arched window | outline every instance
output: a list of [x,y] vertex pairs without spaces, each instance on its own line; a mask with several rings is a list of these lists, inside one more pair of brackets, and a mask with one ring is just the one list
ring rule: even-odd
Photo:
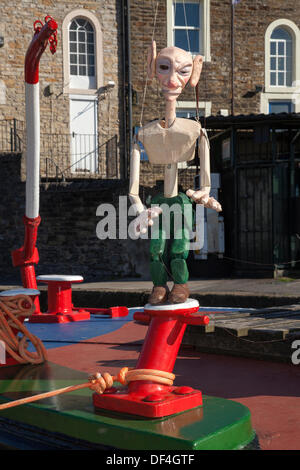
[[95,38],[94,29],[90,22],[82,18],[76,18],[71,23],[69,27],[69,51],[70,71],[70,75],[95,77]]
[[69,95],[71,152],[70,157],[70,169],[75,175],[84,172],[97,173],[99,152],[98,147],[98,109],[97,90],[103,86],[103,49],[101,25],[96,15],[86,9],[77,9],[68,13],[63,21],[62,27],[64,92]]
[[282,86],[287,87],[292,86],[293,76],[293,42],[291,34],[283,27],[277,27],[272,32],[270,40],[270,86]]
[[266,30],[265,37],[265,68],[264,91],[260,94],[261,102],[261,112],[266,114],[270,113],[285,112],[300,112],[299,90],[300,78],[300,63],[299,59],[300,49],[300,31],[297,25],[293,21],[284,18],[280,18],[269,24]]
[[64,75],[64,93],[95,93],[103,84],[103,62],[102,33],[100,24],[98,18],[92,13],[84,9],[77,9],[67,14],[63,21],[62,29],[63,37],[63,53]]

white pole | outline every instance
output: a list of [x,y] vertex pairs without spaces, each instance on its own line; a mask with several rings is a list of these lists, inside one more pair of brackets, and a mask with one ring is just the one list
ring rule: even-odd
[[26,116],[26,132],[27,140],[26,163],[26,205],[25,214],[27,218],[34,219],[39,216],[39,194],[40,172],[40,124],[39,101],[39,82],[35,84],[30,84],[25,82],[25,94]]

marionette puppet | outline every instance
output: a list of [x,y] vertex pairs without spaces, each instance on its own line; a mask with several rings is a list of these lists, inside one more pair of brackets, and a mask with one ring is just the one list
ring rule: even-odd
[[[155,224],[156,228],[155,233],[151,233],[150,250],[150,272],[153,283],[153,289],[148,300],[151,305],[157,305],[167,302],[174,304],[185,302],[189,295],[189,289],[187,283],[189,276],[186,260],[188,256],[190,245],[190,235],[185,224],[170,228],[168,241],[163,223],[162,206],[167,206],[171,208],[174,204],[182,210],[182,214],[191,212],[184,210],[186,205],[190,205],[194,202],[218,212],[222,210],[221,206],[210,194],[210,159],[208,138],[206,132],[201,126],[200,122],[183,118],[176,118],[176,101],[188,82],[193,88],[197,85],[201,74],[203,58],[199,55],[193,59],[190,53],[177,47],[169,47],[162,49],[157,55],[155,40],[149,48],[147,73],[149,79],[156,77],[160,84],[165,100],[165,119],[152,121],[139,129],[137,140],[143,144],[150,163],[164,165],[164,193],[156,195],[151,202],[151,208],[145,208],[139,196],[140,148],[138,141],[134,143],[131,156],[129,197],[137,217],[134,221],[135,230],[137,235],[147,233],[148,227],[154,225],[154,219],[159,217],[159,223]],[[196,191],[189,189],[185,194],[178,191],[178,163],[190,161],[194,158],[197,139],[200,165],[200,190]],[[175,284],[170,292],[167,285],[169,273]],[[174,221],[171,216],[170,221],[171,226]]]

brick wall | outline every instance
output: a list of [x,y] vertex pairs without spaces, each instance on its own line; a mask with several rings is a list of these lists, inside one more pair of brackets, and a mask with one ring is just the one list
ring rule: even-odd
[[[69,124],[69,96],[63,92],[64,79],[63,74],[62,23],[67,14],[76,9],[86,9],[97,17],[102,28],[103,38],[104,84],[113,79],[117,85],[104,100],[99,100],[98,107],[99,141],[101,145],[101,159],[105,162],[106,154],[106,143],[116,134],[118,145],[118,156],[122,151],[122,144],[123,138],[122,131],[123,125],[121,117],[124,112],[123,107],[122,84],[122,63],[121,10],[119,1],[84,1],[68,0],[56,2],[49,0],[13,0],[1,3],[0,34],[4,36],[5,45],[0,50],[0,78],[1,82],[0,119],[7,119],[16,118],[25,122],[24,67],[24,60],[27,49],[33,36],[33,23],[37,18],[43,22],[46,15],[51,15],[58,22],[58,44],[56,54],[52,55],[48,47],[42,57],[40,63],[40,103],[41,133],[58,134],[66,134],[70,133]],[[69,161],[63,163],[64,168],[68,166]],[[44,161],[40,166],[44,171]],[[48,93],[50,84],[52,93]]]
[[[300,11],[296,3],[292,0],[283,1],[277,0],[242,0],[235,8],[235,24],[234,28],[235,44],[235,89],[234,96],[235,106],[234,110],[235,114],[241,114],[260,113],[260,94],[253,94],[256,85],[264,86],[265,64],[265,32],[270,23],[281,18],[290,19],[300,28]],[[231,0],[210,0],[211,61],[204,64],[203,70],[200,81],[200,101],[212,101],[212,115],[217,114],[220,109],[227,109],[231,114]],[[151,41],[153,31],[154,13],[155,2],[151,0],[131,0],[132,36],[131,40],[133,87],[138,92],[138,103],[134,107],[134,123],[138,126],[140,118],[142,99],[146,77],[146,66],[147,48]],[[148,85],[145,103],[144,122],[163,116],[164,108],[163,101],[155,79]],[[154,36],[159,50],[167,45],[166,18],[166,0],[160,0],[156,27]],[[183,101],[194,101],[194,91],[188,86],[179,99]]]
[[[131,277],[149,277],[148,264],[148,240],[114,239],[99,239],[96,233],[97,223],[104,218],[96,215],[97,208],[101,204],[113,204],[116,209],[117,219],[117,229],[119,225],[119,196],[127,196],[128,189],[127,184],[111,180],[99,182],[76,182],[57,185],[53,184],[42,184],[40,192],[40,207],[41,223],[38,229],[37,246],[39,252],[40,260],[36,268],[36,274],[75,274],[82,275],[86,281],[98,281]],[[12,266],[11,251],[21,247],[24,242],[24,231],[23,218],[25,211],[25,183],[21,181],[21,163],[22,159],[20,154],[0,155],[0,282],[6,282],[21,283],[19,269]],[[127,218],[129,223],[133,218]],[[147,190],[145,196],[149,195]]]

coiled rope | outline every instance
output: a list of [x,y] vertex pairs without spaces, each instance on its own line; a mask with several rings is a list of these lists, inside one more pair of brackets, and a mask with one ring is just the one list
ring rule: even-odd
[[89,377],[90,384],[90,388],[100,394],[104,393],[105,390],[111,388],[114,381],[119,381],[122,385],[126,385],[132,381],[149,381],[157,383],[171,386],[175,378],[174,374],[168,372],[151,369],[130,369],[127,367],[122,368],[117,376],[112,376],[107,372],[102,374],[98,373]]
[[88,388],[99,394],[103,394],[105,390],[110,389],[112,386],[114,381],[118,381],[122,384],[125,385],[132,381],[138,381],[145,380],[171,386],[175,378],[174,374],[168,372],[149,369],[130,369],[127,367],[123,367],[120,371],[117,376],[113,376],[107,372],[102,373],[104,374],[97,373],[93,375],[89,376],[87,383],[71,386],[35,395],[6,403],[0,405],[0,410],[2,410],[36,401],[43,399],[78,390]]
[[[47,359],[47,352],[41,340],[37,337],[28,331],[18,317],[29,317],[34,313],[35,307],[32,299],[28,296],[22,294],[15,296],[2,297],[0,301],[0,339],[4,342],[6,352],[15,360],[21,364],[28,363],[35,364],[39,364],[43,362]],[[35,348],[34,352],[28,351],[28,339]],[[21,332],[22,336],[18,336]]]

